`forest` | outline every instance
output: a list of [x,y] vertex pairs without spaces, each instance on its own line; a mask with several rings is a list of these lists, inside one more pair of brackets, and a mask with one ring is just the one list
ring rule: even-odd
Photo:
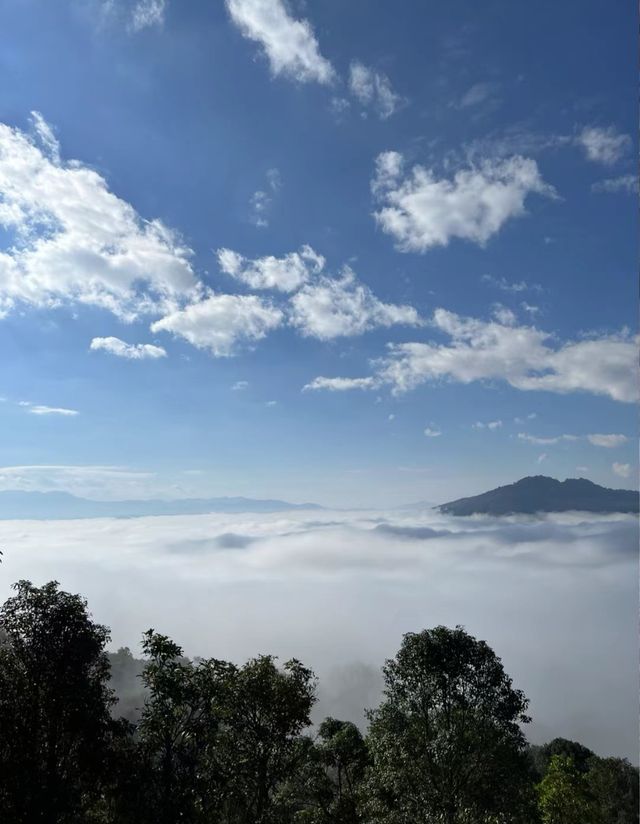
[[460,627],[437,627],[404,635],[398,653],[383,666],[384,691],[379,706],[366,710],[367,729],[332,717],[310,724],[318,684],[313,672],[297,659],[282,662],[266,654],[240,665],[214,658],[189,660],[173,640],[151,629],[142,634],[143,661],[140,677],[144,700],[134,720],[123,717],[110,675],[113,660],[132,657],[127,649],[108,655],[109,629],[93,620],[84,597],[63,591],[55,581],[39,587],[21,580],[0,610],[0,809],[2,824],[178,824],[553,824],[630,824],[638,821],[638,769],[624,759],[599,757],[580,743],[558,738],[540,747],[527,742],[528,698],[513,683],[492,648]]

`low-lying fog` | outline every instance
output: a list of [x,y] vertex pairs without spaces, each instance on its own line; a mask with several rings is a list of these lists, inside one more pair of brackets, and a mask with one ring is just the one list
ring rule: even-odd
[[559,735],[579,740],[603,755],[625,756],[637,763],[637,523],[635,517],[568,514],[542,518],[452,519],[429,511],[359,512],[314,511],[269,515],[213,515],[59,521],[0,521],[0,546],[5,551],[0,573],[0,599],[8,597],[11,583],[25,577],[39,584],[54,578],[67,590],[83,592],[96,619],[112,627],[113,647],[128,645],[136,652],[142,631],[152,626],[182,644],[187,654],[226,658],[239,662],[260,652],[300,658],[320,676],[320,711],[360,721],[362,708],[375,704],[380,687],[379,666],[398,649],[402,634],[439,624],[459,624],[494,647],[517,685],[529,696],[534,720],[527,735],[536,743]]

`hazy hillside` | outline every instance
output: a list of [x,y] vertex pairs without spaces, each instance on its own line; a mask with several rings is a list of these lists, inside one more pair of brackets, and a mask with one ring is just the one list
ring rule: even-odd
[[148,500],[99,501],[82,498],[65,492],[45,492],[10,490],[0,492],[0,519],[68,519],[106,517],[134,517],[158,515],[176,515],[249,512],[264,513],[306,509],[322,509],[318,505],[310,503],[294,504],[279,500],[265,500],[236,497],[228,497],[204,499],[196,498],[165,500],[154,499]]

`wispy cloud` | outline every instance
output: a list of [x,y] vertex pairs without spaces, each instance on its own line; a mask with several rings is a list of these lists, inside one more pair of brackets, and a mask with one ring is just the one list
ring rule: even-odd
[[381,119],[388,119],[405,102],[403,98],[393,90],[390,80],[385,74],[368,67],[359,61],[353,61],[350,66],[349,81],[349,88],[352,94],[363,107],[373,109]]
[[619,132],[613,125],[605,128],[599,127],[585,127],[578,136],[577,141],[583,148],[589,160],[606,165],[613,165],[627,154],[631,146],[631,139],[629,135]]
[[595,183],[591,187],[592,191],[599,193],[621,193],[634,194],[638,192],[639,186],[638,175],[629,174],[620,176],[613,178],[604,179]]
[[79,412],[73,409],[61,407],[53,407],[45,405],[36,405],[38,404],[29,406],[28,411],[31,414],[42,416],[54,415],[57,416],[70,417],[77,416]]

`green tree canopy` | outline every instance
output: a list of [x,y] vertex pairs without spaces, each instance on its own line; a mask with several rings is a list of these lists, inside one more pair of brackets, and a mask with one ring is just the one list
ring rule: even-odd
[[440,822],[454,824],[517,820],[527,802],[528,770],[525,739],[519,725],[527,722],[527,701],[522,692],[513,688],[500,660],[485,642],[476,640],[460,627],[452,629],[441,626],[415,634],[406,634],[396,657],[386,662],[384,669],[385,689],[381,707],[369,713],[370,727],[368,742],[373,765],[370,773],[371,821],[395,824]]
[[113,699],[108,683],[109,670],[104,648],[109,638],[108,629],[92,621],[84,598],[61,591],[56,581],[37,588],[28,581],[20,581],[14,587],[16,595],[8,599],[0,610],[0,628],[2,632],[0,651],[0,804],[4,822],[46,822],[52,824],[81,821],[100,795],[102,780],[107,771],[111,737],[116,729],[109,712]]

